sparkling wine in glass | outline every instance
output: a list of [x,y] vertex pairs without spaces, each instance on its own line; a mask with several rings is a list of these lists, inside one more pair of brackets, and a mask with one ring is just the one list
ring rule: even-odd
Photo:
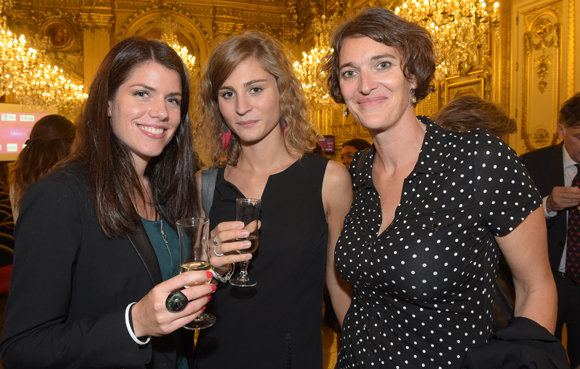
[[[259,219],[261,203],[261,200],[249,198],[238,198],[236,201],[236,220],[244,222],[244,228],[250,232],[249,237],[242,239],[238,239],[235,241],[242,241],[247,240],[251,242],[250,249],[238,250],[239,254],[252,253],[258,248],[259,240]],[[249,262],[245,260],[242,264],[240,275],[236,278],[230,279],[230,284],[239,287],[250,287],[254,286],[258,283],[250,279],[247,271]]]
[[[180,273],[191,271],[207,271],[211,270],[209,254],[209,218],[194,217],[190,218],[182,219],[177,222],[177,227],[180,244],[181,259],[180,264]],[[214,315],[204,312],[191,322],[183,327],[191,330],[197,330],[210,327],[215,323],[216,319]],[[198,284],[206,284],[211,282],[209,280]],[[192,287],[190,286],[183,286],[186,288]]]

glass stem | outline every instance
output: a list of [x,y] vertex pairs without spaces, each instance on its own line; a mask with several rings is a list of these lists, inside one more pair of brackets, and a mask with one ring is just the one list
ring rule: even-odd
[[248,281],[248,275],[247,271],[248,265],[249,264],[248,261],[243,261],[242,264],[242,266],[240,274],[240,280],[244,281]]

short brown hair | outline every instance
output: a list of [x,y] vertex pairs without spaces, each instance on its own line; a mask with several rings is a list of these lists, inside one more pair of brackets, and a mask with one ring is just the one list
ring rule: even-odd
[[367,37],[375,41],[397,49],[402,54],[402,66],[403,73],[407,79],[415,78],[418,83],[414,93],[418,101],[422,100],[430,93],[434,91],[432,80],[436,67],[436,58],[435,47],[430,35],[426,29],[414,23],[405,20],[386,8],[365,8],[352,19],[339,25],[333,34],[331,47],[335,50],[326,57],[322,68],[328,75],[327,83],[330,94],[337,103],[344,103],[339,84],[339,58],[342,45],[347,38],[358,38]]
[[301,85],[294,72],[292,65],[283,45],[268,35],[258,32],[248,32],[234,36],[217,45],[210,55],[204,70],[196,99],[198,123],[195,130],[196,146],[202,155],[203,159],[209,158],[213,167],[225,164],[235,166],[241,151],[241,145],[236,135],[232,134],[230,143],[226,149],[222,148],[221,137],[225,121],[219,109],[218,96],[219,90],[233,71],[241,62],[253,58],[259,62],[263,69],[275,77],[280,97],[279,102],[282,120],[286,122],[286,126],[284,135],[286,147],[291,154],[299,158],[307,151],[311,150],[315,147],[316,131],[315,126],[308,120],[306,99]]
[[499,106],[492,102],[475,96],[462,96],[452,100],[439,110],[432,118],[435,123],[449,130],[461,132],[465,132],[474,129],[479,128],[488,130],[490,133],[499,137],[516,132],[517,128],[515,119],[509,117]]
[[576,93],[576,94],[564,102],[560,110],[559,118],[558,123],[565,127],[576,126],[580,126],[580,93]]

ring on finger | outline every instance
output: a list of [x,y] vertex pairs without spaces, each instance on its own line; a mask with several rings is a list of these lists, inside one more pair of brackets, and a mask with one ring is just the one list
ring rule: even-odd
[[168,311],[173,312],[178,312],[183,310],[187,305],[189,301],[187,297],[180,291],[174,291],[167,296],[166,303],[166,307]]
[[217,257],[221,257],[225,254],[221,253],[218,253],[217,250],[217,246],[214,245],[213,250],[213,252]]
[[225,254],[221,253],[218,253],[217,250],[217,246],[221,244],[217,241],[217,236],[218,235],[214,236],[212,240],[214,245],[213,249],[213,253],[218,257],[221,257]]

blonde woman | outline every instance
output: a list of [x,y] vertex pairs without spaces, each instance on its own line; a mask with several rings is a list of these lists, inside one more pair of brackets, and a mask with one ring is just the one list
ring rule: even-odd
[[[336,273],[334,261],[334,247],[352,200],[352,193],[349,175],[342,165],[309,152],[315,145],[315,129],[308,121],[304,94],[281,45],[270,37],[260,33],[246,33],[234,37],[216,46],[209,59],[201,81],[198,104],[201,108],[201,122],[198,128],[198,140],[214,166],[219,168],[213,201],[209,214],[213,238],[212,265],[222,281],[230,277],[232,264],[251,259],[250,276],[259,283],[254,287],[244,289],[223,283],[212,299],[210,310],[218,318],[215,326],[201,332],[195,354],[195,368],[322,368],[321,318],[325,268],[327,283],[339,321],[343,319],[350,301],[349,288]],[[262,199],[260,245],[255,253],[238,255],[237,250],[249,247],[249,242],[232,242],[245,236],[241,223],[235,221],[235,198],[248,197]]]

